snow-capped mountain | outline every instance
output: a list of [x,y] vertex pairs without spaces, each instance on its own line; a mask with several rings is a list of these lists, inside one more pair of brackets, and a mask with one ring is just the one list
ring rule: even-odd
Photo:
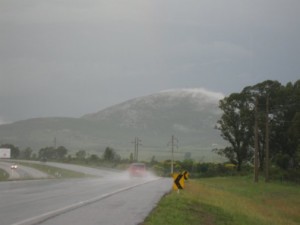
[[0,135],[2,143],[7,143],[16,144],[21,147],[31,147],[37,150],[46,146],[51,146],[55,137],[58,145],[62,145],[73,151],[80,149],[90,150],[96,152],[101,152],[105,147],[109,146],[117,150],[124,157],[128,156],[134,147],[132,143],[135,137],[139,137],[142,141],[143,146],[141,152],[141,156],[150,157],[154,155],[158,158],[162,155],[170,154],[167,145],[172,135],[175,135],[179,141],[179,151],[181,156],[186,152],[193,152],[192,156],[201,157],[211,153],[212,146],[223,142],[217,130],[214,128],[221,115],[221,112],[218,107],[218,101],[224,97],[222,94],[208,91],[204,89],[178,89],[176,90],[167,90],[150,95],[133,99],[110,107],[95,113],[85,115],[80,118],[40,118],[21,121],[11,124],[0,125]]
[[[172,90],[167,90],[147,96],[136,98],[100,111],[96,113],[86,115],[81,117],[93,121],[106,121],[110,120],[116,122],[121,126],[135,128],[148,128],[162,119],[166,122],[169,122],[168,126],[175,126],[179,124],[183,127],[185,127],[186,123],[194,119],[198,120],[200,114],[206,114],[206,119],[220,115],[220,112],[218,108],[218,101],[225,96],[221,94],[207,91],[204,89],[176,89]],[[190,125],[195,126],[194,122]]]

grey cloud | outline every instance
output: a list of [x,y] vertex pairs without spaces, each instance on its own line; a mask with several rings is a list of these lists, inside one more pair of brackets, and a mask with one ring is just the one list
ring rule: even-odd
[[284,1],[276,0],[251,0],[247,1],[233,0],[226,1],[196,0],[181,1],[175,0],[155,1],[127,0],[106,1],[92,0],[69,0],[45,1],[31,0],[23,1],[1,0],[0,5],[0,100],[2,104],[0,111],[0,118],[6,122],[38,116],[78,116],[95,111],[131,98],[148,94],[166,89],[200,87],[227,94],[232,92],[239,91],[244,87],[268,79],[276,79],[283,83],[299,79],[300,63],[300,20],[299,16],[300,2],[291,0]]

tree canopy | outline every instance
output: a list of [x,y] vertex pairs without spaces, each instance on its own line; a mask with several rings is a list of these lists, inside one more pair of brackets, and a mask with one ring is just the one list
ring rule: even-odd
[[276,81],[268,80],[253,86],[246,87],[239,93],[234,93],[220,100],[219,106],[223,113],[220,119],[217,123],[217,129],[219,129],[224,140],[228,141],[229,146],[222,149],[214,150],[219,154],[225,156],[231,162],[237,165],[239,171],[244,163],[252,163],[253,159],[254,141],[255,99],[258,100],[257,108],[258,128],[258,145],[260,169],[264,168],[266,141],[266,121],[268,117],[270,133],[270,158],[273,163],[283,169],[294,168],[299,168],[300,158],[299,160],[300,137],[299,133],[300,127],[300,79],[294,83],[289,83],[285,86]]

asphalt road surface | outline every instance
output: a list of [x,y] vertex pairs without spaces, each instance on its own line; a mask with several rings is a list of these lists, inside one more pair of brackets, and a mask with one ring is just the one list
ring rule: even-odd
[[[145,178],[129,178],[128,174],[104,170],[91,169],[90,173],[96,173],[100,176],[96,178],[74,179],[63,179],[16,181],[0,182],[0,225],[30,225],[34,224],[51,225],[97,225],[101,224],[106,225],[132,225],[141,223],[156,205],[163,195],[171,190],[172,180],[168,178],[159,178],[152,176]],[[87,168],[87,172],[91,168]]]

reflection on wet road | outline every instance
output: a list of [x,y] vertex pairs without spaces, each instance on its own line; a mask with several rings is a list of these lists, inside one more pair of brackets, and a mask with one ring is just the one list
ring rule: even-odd
[[0,224],[3,225],[43,224],[48,225],[53,224],[70,224],[74,225],[79,224],[107,224],[136,224],[142,222],[163,195],[171,189],[172,180],[165,178],[159,178],[152,176],[145,178],[130,178],[127,173],[123,173],[104,170],[98,170],[98,173],[104,175],[102,177],[94,178],[59,180],[60,179],[44,180],[16,181],[0,182]]

